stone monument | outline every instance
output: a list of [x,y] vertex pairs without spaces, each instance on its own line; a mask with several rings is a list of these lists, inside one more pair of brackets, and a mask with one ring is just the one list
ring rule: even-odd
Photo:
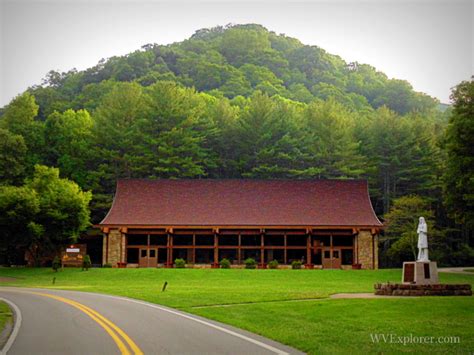
[[429,260],[428,251],[428,236],[427,238],[428,230],[425,218],[420,216],[417,231],[418,237],[418,241],[417,245],[418,249],[418,256],[416,261],[412,262],[403,262],[403,270],[402,281],[403,283],[423,285],[430,284],[438,284],[439,280],[438,279],[437,263]]
[[437,263],[429,260],[428,249],[428,231],[426,222],[424,218],[420,216],[417,230],[418,236],[418,253],[417,260],[403,263],[402,283],[378,283],[374,285],[376,295],[389,296],[472,296],[471,284],[439,284],[438,277]]

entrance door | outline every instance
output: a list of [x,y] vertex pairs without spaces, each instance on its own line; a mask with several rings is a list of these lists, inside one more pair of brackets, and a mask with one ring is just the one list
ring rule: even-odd
[[323,249],[322,253],[322,262],[323,268],[332,269],[339,269],[341,266],[341,250],[336,248],[331,250],[332,249],[328,248],[327,249]]
[[158,249],[156,248],[140,248],[139,255],[139,267],[157,267],[158,259]]

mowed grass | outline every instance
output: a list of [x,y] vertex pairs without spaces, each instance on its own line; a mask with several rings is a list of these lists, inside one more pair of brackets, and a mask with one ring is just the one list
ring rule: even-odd
[[12,313],[9,307],[5,302],[1,301],[0,302],[0,332],[1,334],[3,330],[7,323],[12,321]]
[[[140,299],[177,308],[239,327],[276,340],[312,354],[331,353],[396,353],[414,351],[418,353],[472,353],[474,349],[474,297],[437,297],[370,299],[326,299],[332,293],[347,293],[372,292],[374,284],[380,282],[400,282],[401,270],[293,270],[145,269],[93,269],[86,271],[67,269],[56,273],[49,269],[2,268],[0,275],[18,278],[13,282],[5,282],[1,285],[67,289],[112,294]],[[372,340],[371,334],[392,334],[394,341],[399,341],[397,337],[422,336],[434,337],[432,344],[411,344],[377,342]],[[444,283],[474,283],[474,275],[440,273],[440,281]],[[459,337],[459,343],[438,343],[438,337]],[[160,291],[165,281],[169,283],[165,292]]]

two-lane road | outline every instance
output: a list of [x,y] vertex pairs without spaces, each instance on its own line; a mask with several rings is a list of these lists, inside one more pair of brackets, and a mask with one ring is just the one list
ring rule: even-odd
[[98,294],[68,291],[0,287],[0,297],[14,303],[20,311],[22,320],[18,333],[8,351],[8,355],[41,354],[206,354],[301,354],[299,351],[273,341],[248,332],[169,308],[136,300]]

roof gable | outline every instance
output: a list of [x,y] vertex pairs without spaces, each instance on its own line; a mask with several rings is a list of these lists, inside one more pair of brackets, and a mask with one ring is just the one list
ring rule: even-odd
[[379,227],[383,225],[374,214],[368,193],[367,182],[362,180],[216,180],[209,179],[191,180],[130,180],[118,180],[116,194],[111,209],[100,225],[155,226],[333,226],[362,226]]

